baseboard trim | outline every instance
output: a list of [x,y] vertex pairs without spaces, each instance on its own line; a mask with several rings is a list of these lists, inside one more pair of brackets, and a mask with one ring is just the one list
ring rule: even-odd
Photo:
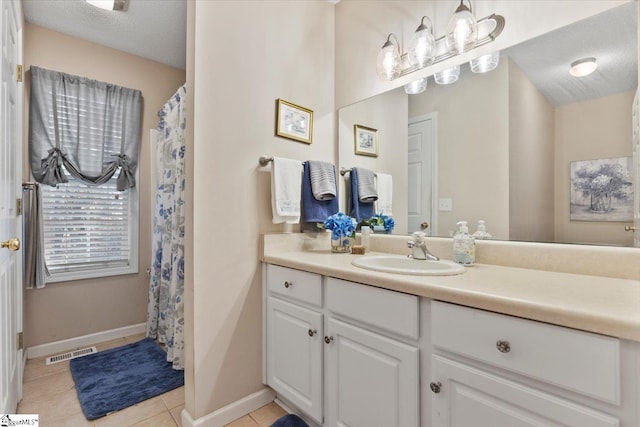
[[275,392],[269,388],[265,388],[261,390],[234,402],[195,420],[191,416],[185,407],[181,413],[182,423],[183,427],[222,427],[243,416],[273,401],[275,397]]
[[98,343],[146,332],[146,323],[137,324],[109,330],[68,339],[40,345],[38,345],[27,348],[27,358],[30,359],[54,354],[64,352],[86,346],[93,345]]

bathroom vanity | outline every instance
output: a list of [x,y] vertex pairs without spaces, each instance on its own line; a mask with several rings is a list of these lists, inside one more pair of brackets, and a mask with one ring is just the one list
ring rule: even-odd
[[[561,426],[628,427],[640,425],[640,281],[479,263],[456,276],[421,276],[383,273],[357,268],[350,264],[358,255],[329,253],[329,242],[299,234],[263,236],[264,383],[276,391],[279,399],[310,422],[324,426],[377,427],[410,426]],[[387,249],[401,248],[402,236],[378,240],[392,243]],[[379,251],[381,242],[372,246]]]

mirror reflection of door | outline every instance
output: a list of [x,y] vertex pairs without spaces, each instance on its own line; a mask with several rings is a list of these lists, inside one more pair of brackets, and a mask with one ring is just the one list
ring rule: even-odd
[[435,208],[436,192],[436,144],[437,113],[431,113],[426,115],[410,118],[408,124],[408,233],[421,230],[425,222],[429,224],[428,228],[423,230],[428,236],[436,235],[437,212]]
[[639,92],[636,91],[632,109],[632,125],[633,129],[632,134],[633,158],[633,162],[632,166],[633,170],[634,205],[633,212],[634,221],[633,219],[634,245],[636,247],[640,247],[640,134],[640,115]]

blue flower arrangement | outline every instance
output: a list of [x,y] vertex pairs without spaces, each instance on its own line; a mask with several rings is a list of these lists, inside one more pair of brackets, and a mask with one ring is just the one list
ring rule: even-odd
[[369,225],[375,231],[380,231],[384,230],[385,233],[390,234],[393,230],[395,226],[395,222],[392,217],[381,214],[376,214],[364,222],[364,225]]
[[328,229],[332,231],[332,239],[334,240],[339,239],[343,237],[353,237],[355,233],[357,223],[354,219],[347,215],[341,212],[339,212],[330,216],[324,221],[324,228]]

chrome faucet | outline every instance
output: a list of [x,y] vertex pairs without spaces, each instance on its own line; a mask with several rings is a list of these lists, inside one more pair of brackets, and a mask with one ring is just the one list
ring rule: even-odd
[[440,258],[431,253],[428,249],[426,245],[425,237],[425,233],[421,231],[417,231],[412,234],[412,239],[407,242],[408,249],[411,249],[411,254],[408,255],[408,257],[416,260],[429,260],[436,261]]

